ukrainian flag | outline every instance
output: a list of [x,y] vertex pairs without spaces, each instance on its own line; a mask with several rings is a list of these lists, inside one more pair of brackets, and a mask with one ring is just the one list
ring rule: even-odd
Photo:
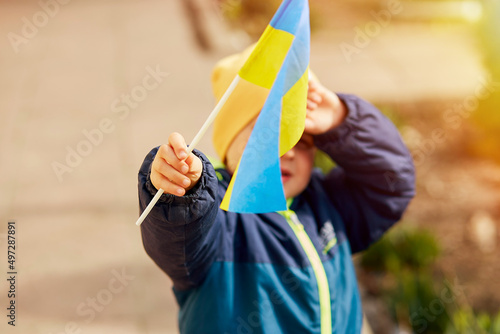
[[281,178],[280,157],[293,147],[299,140],[303,132],[306,112],[310,47],[309,5],[307,0],[284,0],[280,7],[258,42],[255,48],[238,74],[236,91],[244,93],[244,87],[250,85],[258,88],[262,95],[268,95],[266,99],[240,161],[221,204],[221,208],[227,211],[246,213],[262,213],[286,210],[287,206]]

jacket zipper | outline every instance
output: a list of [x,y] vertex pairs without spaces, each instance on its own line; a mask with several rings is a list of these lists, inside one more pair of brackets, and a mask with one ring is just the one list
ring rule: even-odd
[[323,264],[317,251],[309,236],[306,232],[303,225],[300,222],[295,212],[289,209],[290,210],[279,212],[287,221],[291,227],[300,243],[310,262],[314,272],[318,287],[319,300],[320,306],[321,334],[332,334],[331,313],[331,304],[329,286],[325,270]]

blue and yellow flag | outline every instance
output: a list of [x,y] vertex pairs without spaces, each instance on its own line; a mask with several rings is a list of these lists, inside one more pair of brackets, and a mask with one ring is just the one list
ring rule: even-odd
[[246,213],[262,213],[286,210],[287,206],[282,183],[280,165],[280,157],[293,147],[299,141],[304,129],[307,99],[310,40],[309,7],[307,0],[284,0],[246,62],[238,73],[239,85],[246,84],[259,86],[265,94],[269,94],[260,113],[242,156],[221,204],[221,208],[227,211]]

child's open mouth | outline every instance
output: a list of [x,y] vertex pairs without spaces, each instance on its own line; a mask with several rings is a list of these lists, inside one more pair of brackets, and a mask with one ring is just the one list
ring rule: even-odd
[[281,171],[282,182],[284,183],[290,179],[292,175],[288,170],[282,168]]

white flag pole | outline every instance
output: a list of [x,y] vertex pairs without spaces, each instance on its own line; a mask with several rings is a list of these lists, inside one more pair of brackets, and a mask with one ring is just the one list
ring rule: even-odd
[[[205,122],[192,141],[188,148],[188,156],[192,151],[197,145],[215,119],[218,114],[241,79],[238,74],[233,80],[231,84],[226,91],[213,110],[210,114]],[[164,192],[164,190],[160,188],[155,195],[136,222],[136,226],[140,226]]]

